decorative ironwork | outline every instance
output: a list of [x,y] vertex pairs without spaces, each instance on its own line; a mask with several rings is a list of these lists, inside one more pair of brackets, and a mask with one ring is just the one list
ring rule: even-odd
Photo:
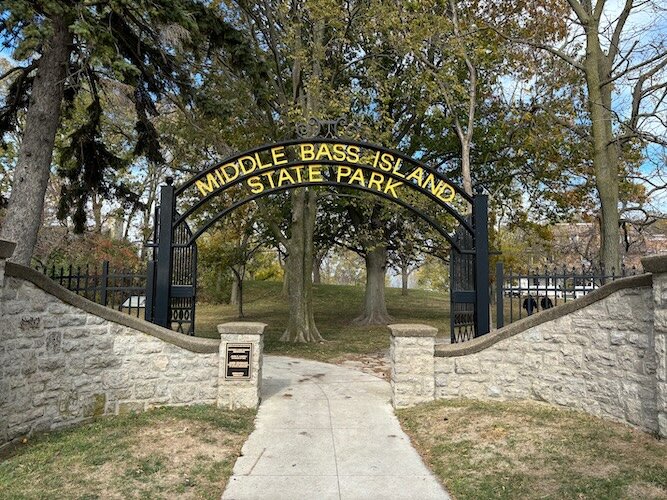
[[194,336],[196,292],[197,271],[196,267],[197,261],[197,250],[196,243],[187,244],[190,239],[192,232],[186,223],[182,223],[177,228],[174,235],[173,262],[171,289],[170,318],[172,323],[171,328],[179,332]]
[[296,131],[297,137],[304,139],[317,138],[315,137],[330,139],[340,138],[351,135],[358,130],[358,126],[352,124],[348,124],[347,118],[343,116],[333,120],[320,120],[316,118],[312,118],[307,122],[301,122],[296,125]]
[[[413,212],[438,230],[452,246],[452,341],[461,341],[488,333],[489,321],[487,196],[479,192],[472,197],[436,170],[401,152],[366,142],[342,138],[344,133],[354,130],[345,117],[334,120],[311,120],[296,126],[299,138],[260,146],[230,157],[200,172],[177,187],[168,182],[160,190],[160,210],[157,214],[154,249],[154,265],[149,267],[149,297],[146,317],[157,324],[190,334],[194,332],[196,293],[196,239],[214,223],[245,204],[263,197],[306,185],[340,187],[365,191],[390,200]],[[423,195],[458,221],[458,239],[454,238],[439,222],[401,196],[402,185]],[[245,193],[203,221],[192,232],[187,225],[194,214],[209,204],[211,198],[239,185],[246,186]],[[178,212],[179,200],[188,199],[187,206]],[[460,203],[451,203],[455,197],[469,208],[461,212]],[[193,192],[197,200],[191,203]],[[294,167],[298,167],[293,178]]]
[[[476,336],[475,311],[475,263],[474,254],[461,253],[452,247],[450,258],[450,308],[451,342],[455,343],[470,340]],[[455,231],[454,239],[461,250],[474,250],[474,243],[473,236],[460,225]]]
[[502,262],[498,262],[496,266],[496,324],[498,328],[529,315],[554,307],[584,296],[607,283],[624,277],[636,275],[637,271],[635,267],[630,268],[622,267],[621,272],[617,274],[613,268],[611,274],[606,274],[603,270],[594,268],[571,268],[563,267],[550,269],[546,267],[541,270],[532,270],[516,273],[511,269],[506,273]]
[[101,268],[63,266],[58,268],[54,266],[50,268],[39,266],[35,268],[60,285],[75,293],[101,305],[115,309],[130,315],[143,318],[146,305],[146,290],[147,272],[135,272],[127,270],[110,271],[110,265],[108,261],[103,261]]

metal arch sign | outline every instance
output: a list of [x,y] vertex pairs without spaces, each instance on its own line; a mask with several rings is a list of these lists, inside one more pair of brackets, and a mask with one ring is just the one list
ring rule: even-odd
[[404,154],[369,143],[339,139],[314,139],[296,140],[265,145],[229,158],[221,163],[213,166],[194,176],[175,191],[176,196],[184,195],[196,200],[194,205],[179,221],[185,218],[203,204],[210,197],[236,185],[243,185],[254,195],[291,185],[295,186],[331,182],[341,185],[359,186],[394,199],[400,199],[405,188],[413,189],[422,193],[442,205],[449,205],[458,198],[463,202],[472,203],[472,198],[437,171]]
[[[363,147],[357,144],[348,144],[340,142],[299,142],[291,144],[272,145],[251,154],[245,154],[204,172],[194,179],[196,194],[201,200],[239,179],[254,194],[289,185],[314,183],[328,180],[340,183],[356,184],[399,198],[401,187],[408,182],[428,191],[444,203],[451,203],[456,195],[456,189],[448,182],[421,166],[414,166],[388,151],[370,145]],[[370,171],[359,167],[363,166],[370,167]]]
[[[475,336],[489,332],[488,309],[488,202],[486,196],[480,193],[472,197],[436,170],[403,153],[371,143],[343,139],[334,134],[290,140],[264,145],[238,154],[199,172],[177,188],[170,182],[161,188],[159,218],[156,222],[157,236],[156,253],[152,321],[165,327],[170,325],[172,299],[177,301],[180,297],[174,287],[172,275],[173,262],[183,260],[177,252],[195,246],[197,238],[215,222],[244,204],[262,197],[303,186],[325,186],[346,187],[367,192],[391,200],[416,214],[440,232],[456,252],[474,258],[465,269],[473,273],[474,289],[461,292],[459,302],[475,304]],[[460,227],[469,237],[473,247],[463,247],[430,215],[416,207],[408,195],[409,191],[421,193],[456,219]],[[243,194],[235,191],[232,203],[212,216],[195,231],[190,231],[186,220],[196,212],[210,203],[211,198],[235,187],[242,187]],[[173,238],[182,227],[188,228],[187,241],[177,242]],[[186,200],[188,208],[180,213],[176,209],[178,199]],[[194,290],[194,281],[189,287]]]

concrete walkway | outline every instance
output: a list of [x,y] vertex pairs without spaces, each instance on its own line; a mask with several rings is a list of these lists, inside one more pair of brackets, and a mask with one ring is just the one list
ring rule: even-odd
[[255,431],[250,435],[234,468],[232,477],[222,498],[231,500],[260,499],[418,499],[423,500],[449,498],[442,487],[426,467],[400,427],[390,404],[390,384],[384,380],[358,371],[324,363],[283,357],[266,356],[264,360],[263,399],[259,409]]

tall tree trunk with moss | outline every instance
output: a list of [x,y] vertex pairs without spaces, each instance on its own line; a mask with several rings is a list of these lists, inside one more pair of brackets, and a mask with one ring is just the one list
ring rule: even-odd
[[1,233],[3,239],[17,242],[16,250],[10,261],[29,266],[36,243],[38,233],[41,223],[45,195],[49,177],[56,132],[60,121],[60,114],[72,38],[65,20],[60,17],[54,17],[51,21],[52,34],[48,40],[38,64],[26,117],[25,127],[13,181],[11,194]]
[[312,189],[300,188],[294,190],[292,194],[292,209],[291,232],[290,238],[285,242],[288,252],[286,263],[286,276],[288,292],[289,316],[287,327],[281,338],[282,341],[302,342],[314,342],[323,340],[314,322],[312,277],[313,265],[313,237],[317,206],[316,199],[316,192]]

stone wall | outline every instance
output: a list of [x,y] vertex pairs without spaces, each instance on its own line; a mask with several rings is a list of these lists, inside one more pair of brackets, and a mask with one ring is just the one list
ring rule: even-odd
[[478,352],[457,356],[447,356],[447,350],[439,348],[435,362],[436,398],[464,397],[476,399],[532,399],[577,409],[599,416],[627,422],[645,430],[657,431],[657,424],[654,338],[652,328],[652,296],[650,287],[622,289],[601,300],[569,314],[527,329]]
[[[0,271],[0,444],[34,432],[54,429],[96,416],[143,410],[162,405],[217,404],[226,406],[219,398],[223,386],[227,398],[242,389],[237,381],[229,382],[224,379],[224,356],[220,356],[221,340],[191,337],[173,332],[122,313],[93,303],[66,290],[35,271],[7,262],[4,275]],[[260,339],[265,325],[250,324],[256,339]],[[256,356],[261,356],[261,344],[255,347]],[[258,373],[253,373],[254,384],[258,384]],[[4,265],[5,255],[0,255],[0,264]]]
[[[581,410],[598,416],[628,423],[644,430],[667,436],[667,255],[646,259],[645,269],[653,273],[615,281],[581,298],[531,316],[471,341],[458,344],[435,345],[434,354],[434,398],[460,398],[509,400],[516,399],[530,399]],[[423,376],[425,363],[419,362],[414,366],[409,357],[392,358],[392,374],[399,374],[403,380]],[[407,398],[394,390],[394,406],[404,406]],[[429,327],[413,325],[415,332]]]

